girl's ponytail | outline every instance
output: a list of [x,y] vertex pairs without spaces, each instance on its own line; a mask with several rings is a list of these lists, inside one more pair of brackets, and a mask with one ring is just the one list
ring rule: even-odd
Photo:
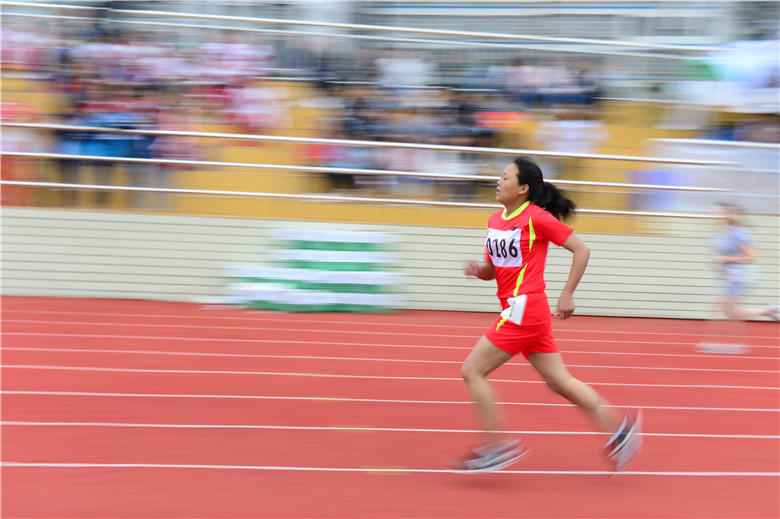
[[565,219],[574,214],[576,207],[573,201],[568,198],[554,185],[545,181],[543,183],[543,196],[541,200],[533,202],[551,213],[558,219]]
[[514,160],[514,164],[518,167],[518,178],[520,186],[526,184],[529,186],[529,200],[533,203],[546,210],[559,219],[565,219],[574,214],[576,209],[576,205],[560,191],[557,187],[550,183],[543,180],[542,172],[540,168],[533,160],[528,157],[522,156]]

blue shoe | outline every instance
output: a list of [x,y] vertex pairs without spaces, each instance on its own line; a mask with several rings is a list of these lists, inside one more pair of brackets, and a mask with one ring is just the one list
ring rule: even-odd
[[614,464],[613,477],[623,471],[630,463],[634,461],[641,451],[642,443],[642,414],[640,410],[634,418],[627,414],[620,428],[604,448],[605,455],[610,462]]
[[506,440],[474,448],[472,451],[461,459],[447,464],[447,468],[453,472],[462,473],[479,473],[495,471],[513,464],[526,457],[531,451],[521,439],[514,440]]

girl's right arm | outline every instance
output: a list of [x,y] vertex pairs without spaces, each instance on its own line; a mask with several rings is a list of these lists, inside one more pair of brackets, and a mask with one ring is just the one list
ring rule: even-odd
[[469,276],[473,276],[485,281],[491,280],[495,278],[495,270],[492,263],[487,261],[480,262],[471,260],[467,264],[465,270],[465,274]]
[[756,257],[755,253],[752,247],[743,243],[739,243],[738,246],[739,254],[730,256],[721,256],[717,258],[717,261],[722,264],[731,263],[752,263],[755,261]]

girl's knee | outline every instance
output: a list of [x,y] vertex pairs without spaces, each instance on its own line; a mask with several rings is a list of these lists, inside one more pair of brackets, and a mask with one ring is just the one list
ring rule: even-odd
[[558,380],[552,379],[545,381],[549,389],[556,393],[561,393],[562,387],[561,383]]
[[466,383],[468,383],[479,380],[486,379],[488,374],[475,363],[467,361],[461,366],[461,376]]
[[567,398],[573,391],[573,386],[577,381],[574,377],[570,376],[565,377],[553,377],[545,379],[546,384],[552,391],[561,395]]
[[467,362],[462,365],[461,370],[461,376],[463,380],[467,383],[479,377],[478,373],[471,364]]

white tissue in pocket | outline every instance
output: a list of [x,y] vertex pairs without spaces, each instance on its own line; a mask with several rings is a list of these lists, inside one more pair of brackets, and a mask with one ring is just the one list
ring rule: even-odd
[[516,324],[522,324],[522,321],[526,306],[527,298],[527,294],[523,294],[516,297],[508,298],[507,303],[510,305],[500,313],[501,317],[510,321]]

